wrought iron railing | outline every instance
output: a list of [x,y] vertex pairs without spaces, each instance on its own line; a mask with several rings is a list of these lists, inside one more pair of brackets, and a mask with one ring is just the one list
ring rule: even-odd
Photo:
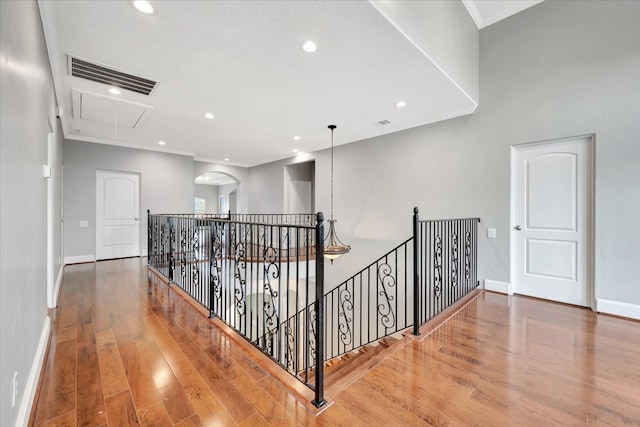
[[410,256],[413,244],[413,237],[405,241],[327,293],[325,297],[325,316],[326,322],[325,335],[325,359],[329,360],[363,346],[410,327],[413,320],[412,308],[413,288],[411,281],[411,273],[412,269]]
[[414,208],[414,239],[417,243],[414,247],[414,294],[418,296],[414,300],[414,334],[418,334],[418,328],[425,323],[478,287],[477,268],[477,257],[478,225],[480,218],[447,219],[441,220],[419,220],[418,208]]
[[237,222],[254,223],[258,223],[274,225],[300,225],[315,226],[317,214],[299,213],[292,213],[284,214],[280,213],[274,214],[245,214],[226,212],[228,213],[188,213],[164,214],[164,216],[169,216],[179,218],[215,219],[229,220]]
[[413,218],[413,236],[325,294],[324,287],[323,238],[322,214],[318,213],[313,224],[309,223],[310,214],[226,214],[213,216],[179,215],[149,215],[149,264],[207,309],[212,317],[216,316],[233,328],[315,392],[314,405],[324,405],[324,362],[411,327],[417,336],[422,325],[477,287],[477,218],[420,221],[417,207]]
[[[211,317],[218,317],[301,381],[316,392],[315,404],[324,405],[322,381],[316,377],[322,374],[322,343],[324,323],[322,313],[316,313],[315,307],[322,307],[323,300],[318,303],[315,296],[324,294],[322,245],[323,225],[322,213],[317,214],[314,224],[307,224],[309,215],[292,215],[273,217],[238,215],[207,217],[192,215],[152,215],[148,212],[148,231],[149,265],[168,278],[170,283],[179,288],[208,310]],[[240,221],[240,219],[270,220],[274,223]],[[293,322],[282,321],[293,317]],[[301,309],[301,314],[294,316]]]
[[417,335],[421,326],[469,293],[477,287],[477,225],[479,218],[419,221],[418,209],[414,208],[414,235],[327,293],[325,297],[325,356],[328,360],[413,326],[413,333]]

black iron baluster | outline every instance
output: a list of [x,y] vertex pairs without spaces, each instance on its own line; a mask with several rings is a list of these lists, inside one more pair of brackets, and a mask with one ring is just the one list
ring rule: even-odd
[[152,265],[151,258],[153,254],[152,251],[152,227],[150,210],[148,208],[147,210],[147,265],[150,266]]

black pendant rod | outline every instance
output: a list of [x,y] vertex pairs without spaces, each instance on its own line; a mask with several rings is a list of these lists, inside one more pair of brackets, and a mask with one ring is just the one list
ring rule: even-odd
[[331,201],[330,205],[331,209],[331,214],[330,218],[333,220],[334,219],[333,212],[334,197],[333,192],[333,186],[334,164],[334,131],[337,127],[336,125],[330,124],[332,125],[328,125],[328,127],[331,131],[331,177],[330,181],[331,191]]

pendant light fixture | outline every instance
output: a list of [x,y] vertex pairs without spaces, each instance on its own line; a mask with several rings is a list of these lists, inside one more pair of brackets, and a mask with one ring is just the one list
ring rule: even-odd
[[329,231],[327,236],[325,239],[324,256],[332,262],[341,255],[350,252],[351,246],[343,244],[337,236],[335,229],[335,221],[333,214],[333,187],[334,153],[334,131],[337,126],[335,125],[328,125],[328,127],[331,131],[331,200],[330,198],[331,215],[329,221]]

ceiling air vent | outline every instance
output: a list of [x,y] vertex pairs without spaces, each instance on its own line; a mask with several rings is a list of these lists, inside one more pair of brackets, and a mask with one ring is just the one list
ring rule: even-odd
[[150,95],[157,85],[157,82],[137,76],[125,73],[118,70],[71,56],[68,56],[69,60],[69,69],[70,75],[81,78],[104,84],[117,87],[146,95]]
[[383,120],[376,122],[376,124],[382,126],[386,125],[391,124],[391,121],[387,120]]

